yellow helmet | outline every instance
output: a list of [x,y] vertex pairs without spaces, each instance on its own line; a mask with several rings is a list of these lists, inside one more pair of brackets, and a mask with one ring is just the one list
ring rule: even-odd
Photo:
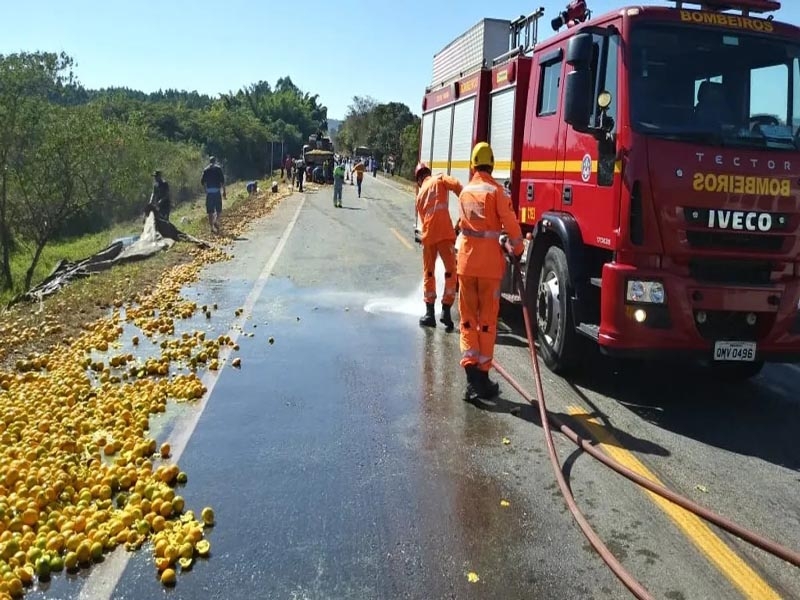
[[491,146],[485,142],[479,142],[474,147],[471,154],[471,167],[475,168],[479,166],[485,166],[494,167],[494,155]]

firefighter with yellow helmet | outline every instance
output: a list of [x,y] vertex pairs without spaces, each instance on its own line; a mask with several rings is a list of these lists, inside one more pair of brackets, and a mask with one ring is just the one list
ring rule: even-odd
[[459,283],[458,307],[460,316],[460,346],[462,354],[460,364],[465,370],[467,382],[465,400],[490,399],[499,393],[499,385],[489,379],[493,356],[499,312],[501,283],[506,267],[504,251],[517,257],[523,253],[523,237],[510,197],[504,186],[493,179],[494,156],[491,146],[485,142],[479,142],[472,150],[470,164],[473,174],[459,196],[459,227],[463,239],[457,255],[457,272]]

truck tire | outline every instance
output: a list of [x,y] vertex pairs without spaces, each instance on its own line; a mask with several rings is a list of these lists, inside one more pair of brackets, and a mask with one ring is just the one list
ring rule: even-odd
[[[535,311],[531,315],[535,321],[537,330],[536,335],[539,346],[539,353],[548,368],[556,374],[566,373],[575,366],[579,358],[579,342],[573,321],[569,299],[572,293],[566,256],[561,248],[554,245],[547,250],[539,273]],[[528,302],[534,302],[532,297]]]
[[722,382],[739,382],[748,380],[758,375],[765,365],[764,361],[754,361],[752,362],[709,363],[709,370],[712,377]]

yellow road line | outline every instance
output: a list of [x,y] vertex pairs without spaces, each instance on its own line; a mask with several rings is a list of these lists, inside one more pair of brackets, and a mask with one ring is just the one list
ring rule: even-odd
[[[692,513],[652,492],[645,490],[655,504],[672,519],[675,523],[694,544],[747,598],[759,599],[780,599],[780,595],[773,589],[722,540],[710,528],[704,521]],[[623,448],[619,441],[595,418],[579,407],[569,406],[567,410],[599,444],[604,452],[627,468],[656,483],[663,485],[653,473],[631,453]]]
[[403,245],[410,250],[414,249],[413,245],[394,228],[389,228],[392,232]]

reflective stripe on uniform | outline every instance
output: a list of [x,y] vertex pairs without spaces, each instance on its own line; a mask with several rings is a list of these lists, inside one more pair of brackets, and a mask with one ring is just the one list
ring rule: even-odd
[[479,231],[466,229],[462,229],[461,232],[464,235],[468,237],[485,238],[492,238],[499,239],[501,232],[495,231]]
[[490,184],[486,183],[471,183],[463,187],[462,193],[471,192],[495,192],[498,188]]
[[485,364],[491,361],[492,357],[485,356],[483,355],[478,355],[478,360],[480,364]]
[[479,353],[478,350],[470,349],[468,349],[462,353],[462,358],[466,359],[467,358],[474,358],[479,357]]
[[449,210],[449,205],[445,202],[439,202],[432,207],[427,209],[424,214],[426,216],[430,216],[439,211],[444,211]]

